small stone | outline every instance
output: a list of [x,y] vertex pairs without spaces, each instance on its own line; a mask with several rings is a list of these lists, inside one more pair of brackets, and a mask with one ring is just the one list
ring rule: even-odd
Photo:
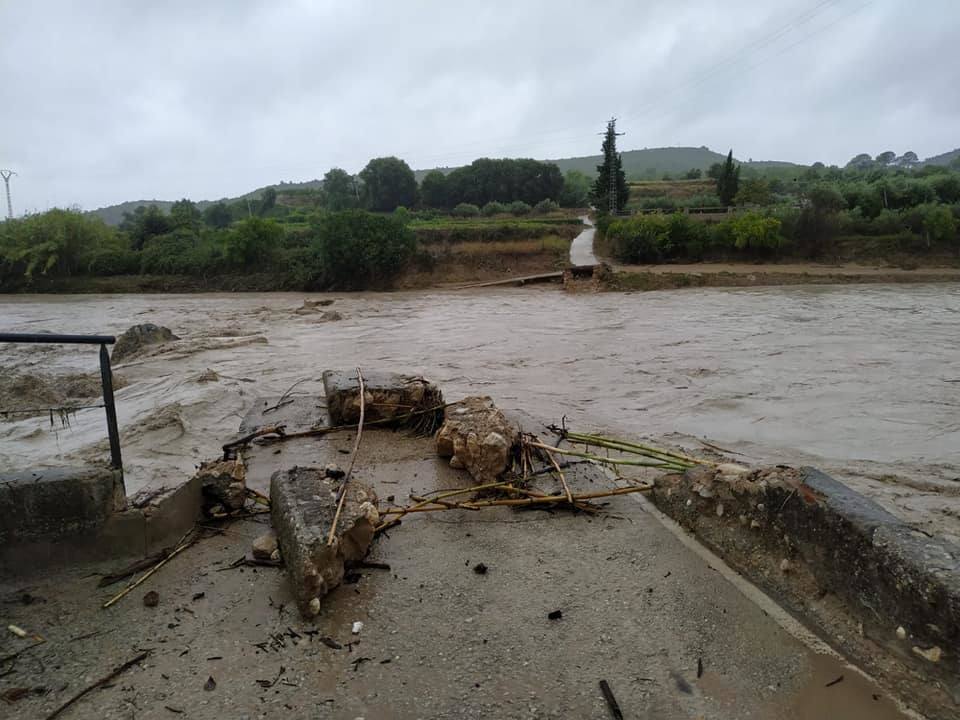
[[489,397],[473,395],[454,405],[436,437],[438,455],[451,458],[451,467],[467,469],[477,483],[486,483],[497,479],[510,466],[513,451],[519,441],[519,431],[506,418]]
[[719,517],[723,517],[724,513],[724,507],[722,503],[718,503],[716,509],[716,515]]
[[905,640],[907,636],[906,629],[902,626],[898,626],[896,630],[896,637],[900,640]]
[[788,559],[783,559],[780,563],[780,571],[786,574],[792,570],[792,565]]
[[330,463],[325,466],[324,471],[327,477],[333,479],[339,479],[345,477],[345,471],[342,470],[339,465],[334,463]]
[[351,630],[352,634],[356,635],[360,634],[365,624],[361,621],[355,621],[352,625]]
[[272,532],[268,532],[256,538],[252,544],[252,553],[254,557],[259,560],[273,560],[274,553],[277,553],[277,559],[279,559],[278,541],[276,535]]
[[761,523],[759,522],[755,519],[752,519],[750,525],[751,529],[758,529],[761,527]]
[[932,663],[937,663],[941,660],[942,652],[941,650],[937,645],[925,650],[915,646],[912,649],[914,653]]
[[741,525],[747,525],[749,520],[747,516],[742,514],[739,517],[739,521]]
[[321,605],[320,599],[318,597],[314,597],[308,604],[308,614],[313,617],[319,614]]
[[159,595],[157,591],[151,590],[146,593],[143,597],[143,602],[144,606],[149,607],[156,607],[159,602]]
[[762,503],[758,503],[757,506],[757,510],[761,512],[763,512],[765,509],[765,505]]
[[272,552],[270,556],[270,560],[274,562],[280,562],[281,558],[281,554],[280,553],[279,548]]

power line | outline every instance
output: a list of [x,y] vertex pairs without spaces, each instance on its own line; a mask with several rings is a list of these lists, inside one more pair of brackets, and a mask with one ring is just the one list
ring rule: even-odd
[[[766,33],[742,47],[737,51],[710,65],[708,69],[671,88],[666,94],[673,95],[682,90],[700,85],[733,65],[782,38],[794,30],[808,23],[841,0],[820,0],[816,4],[794,16],[788,21],[771,32]],[[572,140],[586,138],[586,126],[569,126],[538,134],[539,144],[547,142],[560,143]],[[458,147],[465,149],[420,157],[419,161],[424,162],[436,159],[458,157],[475,152],[466,148],[482,146],[490,147],[490,140],[482,140],[463,144]],[[626,118],[634,117],[662,107],[662,94],[659,99],[629,113]],[[499,151],[507,151],[512,149],[528,147],[532,143],[519,141],[506,145],[494,146]],[[549,138],[562,133],[569,133],[561,137]],[[514,138],[502,137],[499,140],[510,140]],[[568,134],[573,130],[579,131],[574,135]]]

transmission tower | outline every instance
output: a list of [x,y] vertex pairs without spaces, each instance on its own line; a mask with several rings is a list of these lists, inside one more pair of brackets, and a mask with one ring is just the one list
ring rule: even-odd
[[608,190],[608,210],[611,215],[616,215],[618,211],[618,188],[617,155],[615,144],[615,138],[625,134],[616,132],[616,118],[612,118],[608,121],[606,135],[612,141],[607,144],[605,161],[609,169],[608,178],[609,185]]
[[12,176],[18,174],[13,171],[8,169],[2,169],[0,172],[5,184],[8,215],[7,214],[8,219],[13,219],[12,203],[10,189],[10,179]]

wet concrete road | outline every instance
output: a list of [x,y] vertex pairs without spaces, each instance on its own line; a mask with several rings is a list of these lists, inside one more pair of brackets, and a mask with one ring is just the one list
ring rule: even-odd
[[[191,718],[611,718],[597,684],[607,679],[627,718],[785,718],[801,720],[902,718],[887,694],[829,655],[818,654],[775,621],[773,615],[723,577],[719,564],[689,550],[642,503],[621,495],[598,517],[499,509],[480,512],[453,511],[412,516],[376,542],[370,559],[390,563],[391,571],[365,570],[357,584],[342,586],[325,599],[320,617],[309,623],[300,619],[281,571],[265,568],[226,569],[265,527],[265,522],[241,521],[175,558],[141,589],[107,611],[98,606],[117,589],[97,590],[89,569],[30,582],[28,591],[44,601],[5,604],[5,620],[42,634],[49,642],[24,655],[3,685],[36,685],[52,689],[8,708],[6,718],[38,718],[95,678],[146,648],[152,655],[108,688],[91,694],[72,709],[75,717],[166,719],[180,715]],[[411,440],[390,431],[369,431],[364,435],[356,477],[374,487],[382,500],[465,482],[435,454],[432,440]],[[352,434],[266,445],[247,453],[250,485],[265,490],[272,469],[298,464],[344,463]],[[567,472],[574,490],[605,483],[599,476]],[[161,594],[157,608],[143,607],[142,595],[152,588]],[[333,649],[319,641],[325,635],[346,647]],[[359,636],[350,635],[353,621],[365,623]],[[480,561],[489,568],[483,576],[472,570]],[[4,586],[4,600],[22,587]],[[560,620],[547,619],[553,610],[563,611]],[[211,676],[217,688],[203,690]]]

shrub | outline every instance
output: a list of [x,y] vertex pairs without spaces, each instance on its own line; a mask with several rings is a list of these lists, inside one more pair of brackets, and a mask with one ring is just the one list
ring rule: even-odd
[[482,207],[482,214],[487,217],[491,217],[500,214],[506,213],[508,210],[507,206],[497,201],[491,201]]
[[480,215],[480,210],[476,205],[468,203],[460,203],[452,209],[451,214],[456,217],[476,217]]
[[378,215],[358,210],[347,210],[326,215],[317,225],[317,242],[326,285],[358,289],[363,289],[374,286],[387,286],[401,272],[414,253],[416,241],[411,229],[389,216]]
[[137,274],[140,269],[140,253],[124,248],[99,248],[85,257],[86,273],[95,276],[107,276]]
[[550,199],[544,199],[535,204],[533,210],[538,214],[548,214],[557,211],[559,208],[559,204]]
[[780,246],[780,221],[775,218],[751,212],[736,215],[731,222],[731,230],[735,249],[747,250],[757,254],[768,254]]
[[531,210],[531,206],[525,202],[518,200],[510,203],[509,208],[508,207],[510,213],[516,216],[520,216],[529,214]]

